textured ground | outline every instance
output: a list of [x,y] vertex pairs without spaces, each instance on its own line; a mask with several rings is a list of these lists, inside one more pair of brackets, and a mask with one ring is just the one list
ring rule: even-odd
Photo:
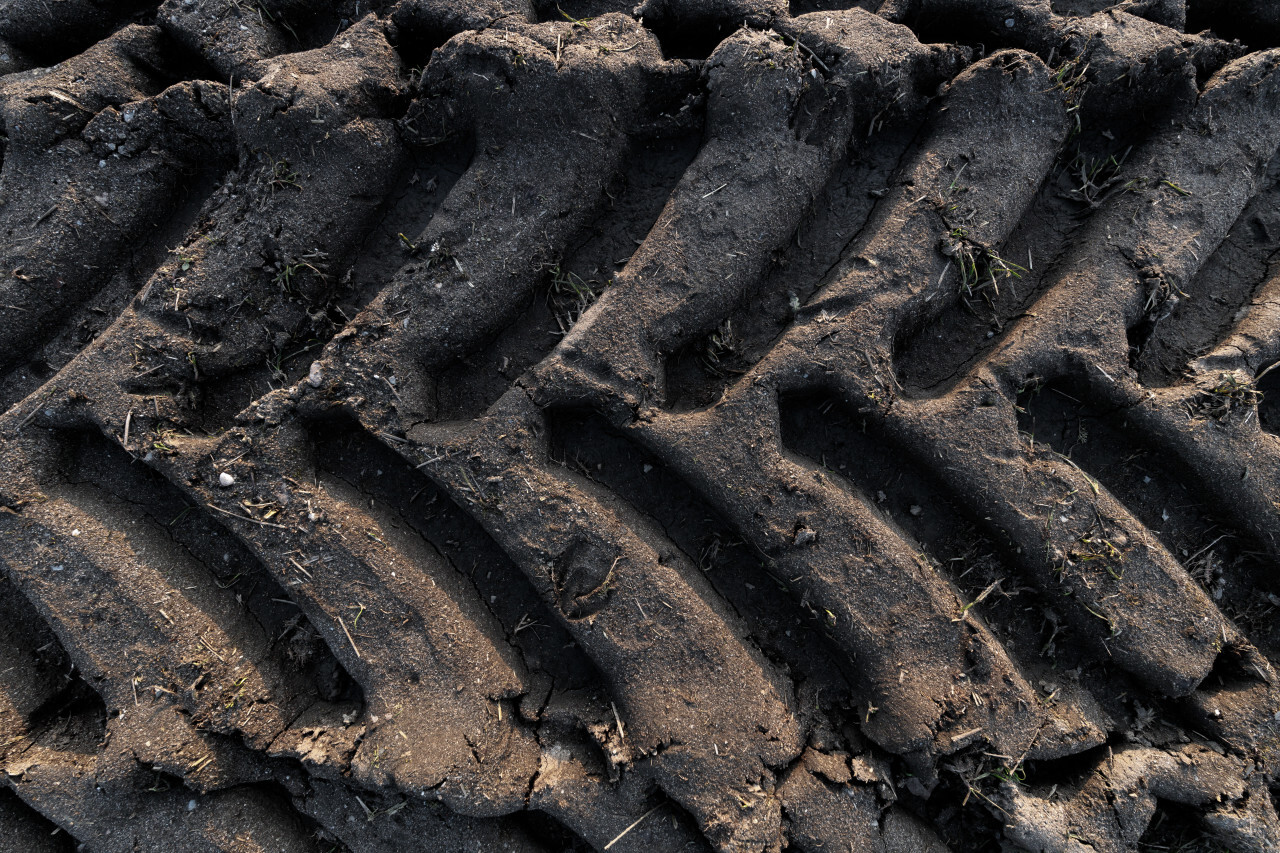
[[0,851],[729,851],[733,852],[1280,850],[1274,794],[1280,762],[1280,370],[1280,7],[1266,0],[647,0],[639,6],[607,0],[326,0],[3,0],[0,25]]

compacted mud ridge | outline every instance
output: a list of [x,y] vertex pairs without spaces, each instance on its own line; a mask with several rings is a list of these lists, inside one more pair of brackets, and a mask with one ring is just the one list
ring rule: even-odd
[[804,851],[808,852],[1279,850],[1280,682],[1280,131],[1280,7],[1266,0],[652,0],[323,0],[4,0],[0,19],[0,851]]

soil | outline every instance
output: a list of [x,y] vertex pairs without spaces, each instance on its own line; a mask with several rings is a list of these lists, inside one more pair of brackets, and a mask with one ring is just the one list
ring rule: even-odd
[[777,852],[1280,850],[1280,758],[1280,407],[1280,20],[1267,2],[1208,0],[708,0],[324,0],[12,0],[0,21],[0,851],[659,851]]

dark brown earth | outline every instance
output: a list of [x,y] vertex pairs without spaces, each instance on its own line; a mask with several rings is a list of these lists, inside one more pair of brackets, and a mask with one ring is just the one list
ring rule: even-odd
[[1280,14],[1261,0],[645,0],[384,0],[7,0],[0,21],[0,851],[723,851],[727,852],[1280,850],[1275,797],[1280,760],[1280,370]]

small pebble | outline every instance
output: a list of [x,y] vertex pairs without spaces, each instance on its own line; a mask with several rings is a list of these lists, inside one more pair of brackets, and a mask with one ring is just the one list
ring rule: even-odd
[[221,487],[226,488],[231,487],[235,482],[235,477],[227,472],[222,472],[219,476],[219,483]]
[[313,362],[309,369],[308,380],[309,384],[314,388],[319,388],[323,382],[324,378],[323,370],[318,362]]

